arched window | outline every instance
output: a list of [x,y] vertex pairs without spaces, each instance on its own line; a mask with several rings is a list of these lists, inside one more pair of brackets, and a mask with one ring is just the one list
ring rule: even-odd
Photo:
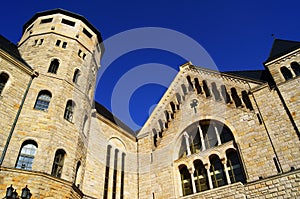
[[292,79],[292,74],[290,70],[284,66],[280,68],[280,70],[285,80],[287,80]]
[[187,89],[185,85],[183,83],[181,86],[183,94],[186,95],[187,95]]
[[202,94],[202,91],[198,78],[196,78],[194,79],[195,83],[195,87],[197,92],[197,94]]
[[298,76],[300,75],[300,65],[296,62],[292,62],[291,65],[291,67],[297,77]]
[[225,86],[226,85],[221,85],[221,93],[225,103],[227,104],[230,103],[231,99],[230,101],[230,95],[229,95]]
[[60,178],[62,173],[64,163],[65,155],[66,154],[64,150],[60,149],[58,149],[55,154],[54,161],[53,163],[51,175],[55,177],[56,177]]
[[9,75],[3,72],[0,74],[0,95],[1,95],[4,88],[9,78]]
[[201,192],[209,189],[208,179],[207,176],[207,172],[202,162],[203,161],[197,160],[194,161],[194,166],[195,170],[194,173],[194,177],[196,189],[197,192]]
[[183,135],[181,138],[179,151],[178,154],[178,158],[185,157],[187,156],[187,148],[186,141]]
[[236,89],[233,87],[229,90],[231,90],[231,94],[232,98],[235,103],[235,106],[238,107],[242,107],[242,103],[240,98],[237,93]]
[[211,180],[212,178],[213,187],[216,188],[222,186],[226,184],[224,171],[223,166],[220,159],[217,155],[211,155],[209,158],[211,166],[210,165]]
[[203,133],[205,145],[205,148],[208,149],[218,145],[218,139],[216,129],[215,129],[213,124],[209,123],[205,123],[207,124],[201,125],[201,128]]
[[184,165],[180,165],[179,168],[179,170],[181,178],[182,190],[183,196],[185,196],[193,193],[192,188],[191,174],[189,172],[186,166]]
[[212,89],[212,90],[214,97],[216,101],[221,101],[221,98],[219,90],[218,90],[215,82],[213,82],[211,83]]
[[36,153],[37,147],[38,147],[36,142],[32,140],[26,140],[22,145],[19,154],[16,165],[15,167],[19,169],[32,170],[32,166],[34,158]]
[[74,83],[78,83],[78,79],[80,75],[80,70],[78,69],[76,69],[73,76],[73,81]]
[[188,89],[189,91],[193,91],[194,90],[192,80],[191,82],[191,77],[189,76],[187,76],[188,85]]
[[53,59],[50,64],[48,71],[50,73],[56,74],[59,66],[59,60],[57,59]]
[[245,179],[241,163],[240,162],[238,153],[235,150],[231,149],[226,151],[227,163],[228,172],[229,174],[231,183],[238,182],[246,183]]
[[65,119],[71,122],[72,122],[74,111],[75,103],[71,100],[69,100],[66,105],[64,116]]
[[50,101],[52,96],[50,92],[46,90],[43,90],[39,92],[34,108],[35,109],[45,111],[47,111],[49,106]]
[[249,97],[246,91],[242,91],[242,98],[244,103],[249,110],[253,110],[253,107]]
[[206,97],[210,97],[211,95],[210,91],[207,84],[206,80],[204,80],[202,81],[203,87],[203,91],[204,89],[205,95]]

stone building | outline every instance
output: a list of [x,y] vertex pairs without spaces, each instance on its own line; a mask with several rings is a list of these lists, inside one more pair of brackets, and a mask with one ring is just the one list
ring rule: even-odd
[[190,62],[184,64],[145,124],[138,132],[134,132],[100,104],[93,100],[97,73],[104,50],[100,32],[82,16],[60,9],[36,13],[24,26],[22,36],[17,46],[1,36],[0,41],[0,149],[1,153],[0,166],[0,196],[5,197],[7,188],[12,185],[20,195],[22,188],[28,185],[33,198],[84,198],[88,199],[101,198],[105,199],[126,198],[135,199],[198,198],[300,198],[300,135],[299,131],[300,91],[297,87],[300,83],[300,42],[275,39],[269,58],[264,62],[265,70],[221,72],[195,66]]

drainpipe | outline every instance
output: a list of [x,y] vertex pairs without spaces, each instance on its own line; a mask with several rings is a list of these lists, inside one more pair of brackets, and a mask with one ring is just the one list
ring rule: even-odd
[[7,150],[15,128],[19,117],[24,103],[28,93],[30,87],[32,82],[35,77],[38,77],[38,73],[34,71],[31,75],[31,78],[28,84],[24,94],[19,108],[13,123],[7,139],[6,143],[4,147],[0,161],[0,165],[1,167],[4,160]]

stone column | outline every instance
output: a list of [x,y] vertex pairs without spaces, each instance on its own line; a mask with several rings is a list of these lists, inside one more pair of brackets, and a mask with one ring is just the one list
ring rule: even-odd
[[209,189],[213,189],[213,185],[210,172],[210,166],[211,165],[208,164],[204,165],[204,166],[207,172],[207,174],[209,185]]
[[190,147],[188,146],[190,146],[189,141],[189,134],[188,136],[187,132],[184,132],[183,136],[184,136],[186,144],[187,151],[187,155],[191,155]]
[[231,184],[231,182],[228,170],[226,163],[227,161],[225,158],[221,160],[224,168],[225,176],[226,174],[227,183],[230,184]]
[[202,148],[202,151],[206,150],[204,139],[203,134],[203,132],[200,125],[199,123],[198,126],[197,125],[199,131]]
[[195,184],[194,171],[195,170],[193,166],[190,168],[189,167],[189,171],[191,176],[192,190],[194,194],[197,192]]

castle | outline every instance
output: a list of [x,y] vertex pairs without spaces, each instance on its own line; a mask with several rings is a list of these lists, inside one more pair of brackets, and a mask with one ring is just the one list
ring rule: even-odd
[[189,62],[181,66],[177,75],[158,104],[137,135],[101,105],[94,101],[96,79],[104,49],[100,32],[82,16],[65,10],[57,9],[35,14],[24,26],[22,36],[17,46],[0,35],[0,149],[1,153],[0,166],[0,196],[5,198],[11,185],[21,196],[21,189],[27,185],[31,193],[31,198],[57,199],[66,198],[78,199],[83,198],[119,199],[224,198],[300,198],[300,115],[300,64],[300,42],[275,39],[270,55],[264,63],[265,70],[221,72],[194,66]]

